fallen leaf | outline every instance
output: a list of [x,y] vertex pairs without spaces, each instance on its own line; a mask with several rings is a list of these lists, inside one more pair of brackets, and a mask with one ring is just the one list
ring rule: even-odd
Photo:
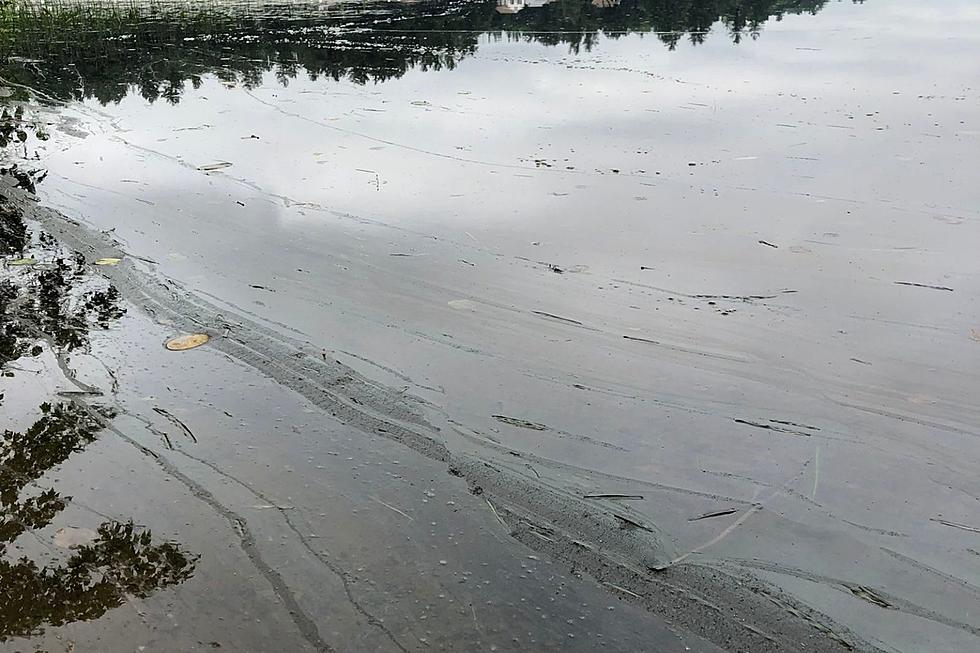
[[95,261],[94,264],[100,266],[114,266],[120,263],[122,259],[111,257],[107,257],[105,258],[101,258]]
[[12,266],[27,266],[34,265],[37,263],[36,259],[30,258],[23,258],[19,259],[15,259],[7,261],[5,265]]
[[171,351],[182,351],[192,349],[201,346],[210,340],[208,334],[190,334],[177,337],[166,342],[165,347]]
[[66,527],[60,529],[54,534],[53,539],[54,543],[57,547],[66,549],[88,545],[97,539],[98,535],[95,531],[87,528]]

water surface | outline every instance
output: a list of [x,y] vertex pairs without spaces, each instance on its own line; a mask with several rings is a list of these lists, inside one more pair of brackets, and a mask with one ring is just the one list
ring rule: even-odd
[[[589,499],[650,539],[650,568],[685,566],[749,576],[789,606],[804,605],[833,624],[821,645],[908,651],[965,651],[977,648],[977,432],[980,349],[977,168],[980,163],[980,12],[974,2],[624,2],[493,2],[75,5],[7,18],[2,75],[13,100],[28,92],[51,140],[28,140],[43,202],[115,238],[152,269],[224,309],[309,344],[310,350],[419,401],[450,453],[477,456],[537,484],[574,496],[627,495]],[[254,469],[251,484],[292,496],[313,521],[322,490]],[[286,445],[269,455],[281,459],[328,456],[313,445]],[[204,442],[197,453],[222,468],[232,453]],[[224,401],[248,401],[248,384],[229,380]],[[153,383],[133,375],[130,401]],[[730,646],[708,630],[695,632],[723,648]]]

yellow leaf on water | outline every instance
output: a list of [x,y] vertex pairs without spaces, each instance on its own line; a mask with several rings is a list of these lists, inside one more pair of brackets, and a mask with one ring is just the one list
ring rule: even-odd
[[107,257],[105,258],[101,258],[95,261],[94,264],[100,266],[113,266],[118,264],[121,262],[121,258]]
[[209,341],[209,335],[199,333],[185,335],[174,338],[165,343],[165,347],[171,351],[184,351],[198,347]]
[[37,263],[36,259],[30,258],[21,258],[7,261],[5,265],[12,266],[28,266],[33,265]]

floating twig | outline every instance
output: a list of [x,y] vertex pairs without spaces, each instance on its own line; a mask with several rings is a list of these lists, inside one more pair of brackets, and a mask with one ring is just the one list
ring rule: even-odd
[[192,431],[179,419],[164,409],[157,407],[153,407],[154,411],[168,419],[173,424],[178,427],[181,431],[195,443],[199,442],[198,441]]
[[931,518],[930,521],[936,522],[947,526],[967,531],[976,533],[980,533],[980,528],[975,527],[955,522],[948,521],[943,519],[935,518]]
[[502,525],[506,526],[506,523],[501,517],[489,499],[485,499],[487,504],[497,519]]
[[415,521],[413,517],[401,510],[375,497],[371,497],[373,500],[387,508],[407,518],[411,521]]
[[614,589],[638,599],[642,598],[640,595],[627,589],[611,583],[605,582],[603,584]]
[[951,292],[954,290],[949,287],[933,285],[911,282],[900,281],[896,281],[895,284],[908,286],[924,288]]
[[583,498],[588,499],[613,499],[636,500],[643,500],[645,496],[641,495],[626,494],[614,493],[593,493],[584,495]]
[[580,326],[584,326],[582,322],[572,319],[541,311],[533,310],[532,313],[541,316],[576,325]]
[[736,508],[730,508],[708,512],[695,517],[689,518],[691,522],[723,516],[736,513],[740,510]]

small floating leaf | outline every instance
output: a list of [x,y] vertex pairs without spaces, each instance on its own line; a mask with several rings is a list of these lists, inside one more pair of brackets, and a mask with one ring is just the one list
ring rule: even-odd
[[9,266],[29,266],[37,264],[37,260],[33,258],[21,258],[7,261],[6,264]]
[[109,257],[104,257],[106,258],[101,258],[95,261],[94,264],[100,266],[115,266],[121,262],[121,258]]
[[201,346],[210,340],[208,335],[199,333],[180,336],[169,340],[164,346],[171,351],[182,351],[192,349]]

